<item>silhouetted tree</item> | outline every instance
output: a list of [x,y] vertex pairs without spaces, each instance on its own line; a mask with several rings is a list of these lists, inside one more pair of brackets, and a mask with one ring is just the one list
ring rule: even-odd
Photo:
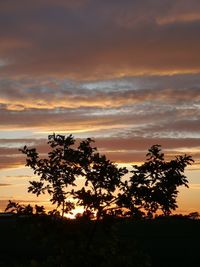
[[66,190],[68,186],[75,186],[75,181],[77,176],[82,175],[82,170],[79,164],[79,159],[80,155],[79,150],[73,148],[75,141],[75,139],[70,135],[66,137],[62,135],[57,135],[53,134],[48,136],[48,143],[50,146],[51,150],[48,154],[48,158],[40,158],[38,153],[35,148],[29,148],[26,146],[22,149],[19,150],[26,155],[26,165],[32,168],[35,174],[36,174],[40,177],[40,181],[30,181],[30,185],[27,192],[31,192],[37,195],[43,194],[47,192],[51,197],[50,201],[58,207],[62,206],[62,217],[69,203],[66,198],[70,195],[70,190],[68,193]]
[[33,213],[33,208],[30,204],[26,205],[20,205],[19,203],[12,201],[9,200],[9,201],[5,210],[6,213],[7,211],[13,213],[15,213],[19,215],[32,215]]
[[48,213],[48,215],[55,217],[59,217],[60,216],[60,212],[56,209],[52,209],[54,210],[50,210]]
[[44,206],[35,205],[35,214],[38,215],[44,215],[45,214],[45,210]]
[[65,205],[64,213],[69,214],[73,214],[72,211],[73,210],[75,209],[75,203],[71,201],[67,201],[66,200]]
[[[177,207],[176,200],[178,193],[177,188],[182,185],[188,187],[188,183],[187,178],[184,174],[185,168],[193,162],[191,156],[186,155],[177,157],[170,161],[165,161],[160,145],[155,145],[150,148],[145,162],[141,165],[134,165],[131,176],[128,181],[124,181],[123,176],[129,171],[125,168],[120,168],[115,164],[97,151],[96,147],[92,146],[93,140],[89,138],[80,142],[78,147],[75,143],[75,139],[71,135],[67,136],[53,134],[48,137],[48,143],[50,146],[50,151],[46,158],[40,158],[37,149],[25,147],[20,151],[26,155],[26,165],[32,168],[39,177],[39,181],[30,181],[30,185],[28,191],[38,195],[47,192],[51,197],[50,201],[57,206],[56,210],[60,207],[62,211],[62,217],[66,213],[71,211],[75,206],[71,200],[73,196],[77,203],[85,208],[85,212],[96,213],[98,219],[107,213],[122,216],[130,215],[138,218],[143,216],[145,211],[148,217],[152,217],[159,208],[165,215],[169,215]],[[76,182],[78,177],[82,177],[85,181],[84,185],[81,189],[75,190]],[[118,211],[122,208],[122,212]]]
[[[61,206],[63,217],[64,212],[70,212],[74,207],[73,203],[69,202],[68,197],[73,196],[78,202],[78,204],[84,206],[86,210],[90,210],[92,212],[97,212],[99,216],[103,214],[103,210],[115,201],[116,195],[114,194],[120,183],[122,176],[127,172],[126,168],[119,168],[104,156],[98,153],[96,148],[91,145],[94,141],[89,138],[80,142],[79,146],[75,148],[75,139],[70,135],[66,137],[62,135],[57,135],[53,134],[48,137],[48,143],[52,149],[48,154],[48,158],[41,159],[36,149],[34,148],[29,148],[26,146],[22,149],[19,150],[26,155],[26,165],[32,168],[36,174],[40,177],[40,181],[30,181],[30,185],[27,191],[39,195],[46,192],[50,194],[52,204],[56,204],[58,209]],[[74,189],[67,192],[68,186],[76,187],[76,178],[81,176],[85,178],[85,186],[80,190],[75,191]]]
[[84,172],[85,184],[83,188],[77,191],[73,191],[74,197],[78,200],[78,204],[84,206],[85,210],[89,210],[93,212],[97,212],[97,217],[101,217],[106,211],[106,209],[111,207],[111,205],[115,206],[117,198],[117,194],[116,190],[119,189],[121,182],[123,176],[128,172],[126,168],[120,168],[114,163],[107,159],[105,155],[101,155],[97,152],[96,148],[92,148],[91,145],[92,139],[87,140],[82,142],[79,148],[82,153],[81,166]]
[[182,156],[178,156],[174,159],[170,161],[165,161],[160,145],[153,145],[149,150],[146,156],[147,158],[144,164],[140,165],[133,165],[132,175],[129,182],[125,182],[123,186],[124,193],[120,195],[119,199],[118,204],[125,207],[129,209],[133,215],[142,210],[146,211],[148,217],[152,217],[156,212],[159,208],[165,215],[169,215],[171,211],[177,208],[176,200],[178,193],[177,187],[184,185],[184,186],[188,187],[188,182],[187,178],[184,174],[185,169],[187,165],[190,165],[193,161],[191,157],[186,155]]

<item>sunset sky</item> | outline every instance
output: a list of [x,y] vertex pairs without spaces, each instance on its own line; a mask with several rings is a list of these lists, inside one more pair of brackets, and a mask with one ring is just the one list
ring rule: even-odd
[[44,204],[48,197],[37,198],[27,193],[28,180],[34,179],[31,171],[24,167],[25,159],[17,149],[26,144],[36,147],[42,152],[46,151],[47,135],[53,133],[72,134],[77,138],[93,137],[96,141],[96,146],[112,160],[118,163],[127,164],[139,163],[145,160],[145,155],[149,147],[154,144],[161,144],[167,158],[186,153],[191,155],[196,162],[186,171],[189,181],[190,189],[181,189],[178,201],[179,207],[177,213],[188,213],[192,211],[200,211],[200,0],[47,0],[7,0],[0,2],[0,167],[0,206],[2,210],[9,199],[20,201],[40,201]]

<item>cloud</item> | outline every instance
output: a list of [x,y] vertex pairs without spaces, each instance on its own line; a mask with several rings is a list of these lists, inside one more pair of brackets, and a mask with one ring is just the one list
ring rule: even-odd
[[126,107],[119,109],[92,109],[88,108],[73,110],[64,109],[60,112],[53,110],[36,110],[32,109],[23,111],[9,111],[5,110],[1,112],[3,115],[0,119],[2,129],[35,129],[36,132],[43,132],[47,134],[53,132],[58,131],[70,133],[78,133],[85,132],[91,136],[104,134],[115,131],[115,134],[141,136],[159,136],[164,135],[169,137],[178,133],[179,136],[191,137],[194,133],[197,138],[200,132],[199,125],[199,110],[194,108],[188,111],[187,109],[179,110],[175,107],[167,106],[159,104],[148,104],[144,105],[135,105],[132,107]]
[[[67,79],[49,79],[41,78],[36,80],[29,78],[7,79],[0,79],[1,91],[0,89],[1,109],[0,125],[2,130],[10,130],[14,134],[15,130],[31,130],[39,136],[45,137],[53,132],[59,132],[65,134],[74,133],[78,137],[94,137],[97,141],[98,146],[113,160],[120,162],[140,161],[144,159],[145,152],[152,144],[159,143],[171,151],[176,149],[177,153],[185,148],[191,148],[189,152],[194,153],[199,150],[200,122],[200,106],[199,89],[200,76],[196,74],[190,75],[156,76],[139,76],[99,81],[71,81]],[[2,155],[1,168],[21,166],[25,163],[22,155],[18,152],[18,148],[26,144],[39,147],[42,154],[47,151],[46,141],[42,139],[26,138],[28,139],[0,139],[0,154]],[[194,159],[199,159],[198,152]]]
[[35,178],[35,176],[29,175],[14,175],[10,176],[12,175],[8,175],[4,177],[7,179],[7,178],[12,179],[14,178],[15,180],[17,178],[18,179],[19,178],[23,179],[26,178],[24,179],[30,178],[28,179],[32,178],[30,179]]
[[[198,138],[200,134],[200,109],[198,105],[198,95],[197,93],[194,102],[189,93],[180,100],[177,96],[177,92],[171,93],[171,100],[168,102],[162,94],[157,98],[154,90],[152,90],[150,100],[145,99],[135,100],[130,105],[131,97],[129,94],[123,97],[123,105],[121,99],[121,93],[118,94],[119,99],[112,97],[112,92],[110,98],[111,102],[121,101],[121,107],[107,107],[108,108],[100,107],[63,108],[39,109],[30,108],[22,110],[12,110],[2,107],[0,121],[1,129],[12,129],[12,131],[24,129],[24,130],[31,129],[36,132],[46,134],[58,131],[69,133],[84,133],[90,136],[110,135],[150,137],[172,137],[181,138],[194,137]],[[12,152],[10,153],[14,153],[14,147]]]
[[[121,1],[90,0],[66,1],[43,0],[27,4],[26,0],[21,0],[13,3],[9,0],[0,2],[0,72],[1,76],[0,83],[0,130],[16,131],[21,130],[37,133],[40,137],[52,132],[76,133],[78,137],[92,136],[101,141],[99,146],[109,140],[110,144],[105,150],[116,160],[141,159],[139,147],[136,152],[128,150],[129,142],[138,148],[137,141],[141,147],[157,140],[175,149],[180,143],[180,148],[184,148],[184,144],[194,149],[194,142],[200,137],[200,100],[199,29],[199,15],[200,10],[199,1],[191,0],[190,5],[187,0],[179,1],[164,0],[158,1],[129,0]],[[21,140],[8,144],[3,141],[0,145],[0,154],[6,157],[0,163],[2,168],[9,166],[19,166],[24,163],[21,155],[17,153],[17,148],[25,142]],[[41,151],[46,151],[46,146],[37,141]],[[125,148],[118,146],[119,139]]]
[[[43,132],[47,134],[55,131],[59,131],[69,133],[85,133],[91,136],[110,135],[129,135],[145,137],[194,137],[198,138],[200,134],[199,122],[200,114],[200,100],[199,89],[200,75],[191,75],[155,76],[130,77],[100,81],[81,81],[77,82],[63,79],[49,79],[41,78],[37,80],[29,78],[8,79],[2,78],[0,81],[0,108],[1,112],[0,123],[1,130],[25,130],[29,129],[39,133]],[[15,152],[10,150],[10,154]]]
[[10,184],[4,183],[0,183],[0,187],[4,187],[12,185]]
[[7,155],[3,156],[1,154],[0,161],[0,168],[1,170],[6,169],[14,168],[18,168],[25,165],[25,161],[23,157],[19,157],[5,156]]
[[[195,138],[147,138],[139,136],[135,137],[131,136],[121,137],[123,136],[113,137],[95,138],[95,145],[99,149],[100,153],[105,154],[113,161],[119,163],[130,163],[143,162],[145,158],[148,148],[155,144],[161,144],[167,158],[170,159],[177,155],[187,154],[193,157],[196,165],[192,167],[199,170],[200,162],[200,140]],[[13,148],[8,148],[4,150],[4,157],[1,157],[0,169],[17,167],[25,166],[25,156],[18,152],[13,158],[12,154]],[[30,147],[36,147],[42,158],[49,150],[49,146],[46,145],[46,139],[37,140],[33,139],[28,141],[27,141],[26,145]],[[17,142],[20,144],[19,140],[14,139],[10,141],[12,143]],[[9,140],[4,140],[5,143],[8,144]],[[78,144],[81,139],[77,139]],[[23,175],[19,177],[25,178]],[[24,146],[24,139],[23,144]]]
[[199,89],[200,75],[176,75],[172,76],[154,76],[132,77],[121,79],[114,79],[105,81],[89,82],[73,82],[66,79],[62,80],[49,78],[36,80],[32,79],[0,79],[0,107],[2,110],[21,111],[28,109],[50,109],[56,109],[61,112],[65,109],[90,108],[116,108],[124,106],[147,102],[158,102],[177,105],[182,104],[198,104],[200,100]]
[[[187,1],[147,1],[130,0],[120,1],[98,1],[94,0],[86,1],[39,1],[29,4],[23,0],[14,4],[4,0],[0,5],[0,42],[0,52],[2,59],[8,60],[9,64],[0,69],[0,74],[5,75],[30,75],[37,76],[46,75],[88,79],[106,78],[147,73],[183,73],[200,72],[199,57],[199,2],[194,0],[189,6]],[[184,20],[184,24],[178,23]],[[192,48],[188,52],[188,46]]]
[[160,18],[157,20],[160,25],[170,24],[178,22],[186,23],[187,22],[196,22],[200,21],[200,12],[195,12],[193,13],[184,13],[177,16],[168,16],[161,18]]
[[157,22],[161,25],[170,24],[181,23],[185,23],[183,24],[197,22],[200,20],[200,4],[198,0],[192,0],[190,1],[184,0],[182,1],[174,1],[174,4],[167,10],[163,16],[158,17]]

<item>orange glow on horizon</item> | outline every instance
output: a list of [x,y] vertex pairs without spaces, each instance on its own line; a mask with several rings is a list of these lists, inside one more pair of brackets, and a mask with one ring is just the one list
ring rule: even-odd
[[81,206],[76,206],[74,210],[70,211],[72,212],[67,214],[65,212],[64,217],[68,218],[69,219],[75,219],[77,214],[80,214],[78,213],[82,214],[84,212],[84,208]]

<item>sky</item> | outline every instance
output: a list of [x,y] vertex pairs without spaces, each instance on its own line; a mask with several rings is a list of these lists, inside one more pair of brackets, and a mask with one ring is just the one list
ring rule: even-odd
[[46,142],[48,135],[53,133],[72,134],[77,138],[95,138],[98,149],[115,162],[129,166],[143,162],[148,149],[154,144],[161,144],[166,157],[170,159],[177,155],[186,154],[192,155],[195,162],[186,172],[189,182],[190,189],[181,188],[178,200],[179,207],[176,213],[188,213],[192,211],[200,211],[200,37],[200,0],[87,0],[7,0],[0,2],[0,209],[4,209],[8,199],[24,202],[45,203],[49,200],[45,195],[39,199],[27,193],[28,181],[34,178],[32,172],[25,166],[25,157],[17,150],[25,145],[36,147],[43,153],[47,150]]

